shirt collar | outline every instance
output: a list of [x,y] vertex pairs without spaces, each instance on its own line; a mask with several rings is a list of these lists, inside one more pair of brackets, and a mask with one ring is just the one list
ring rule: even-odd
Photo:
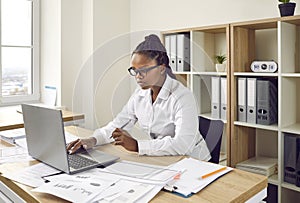
[[[171,78],[167,75],[166,76],[166,80],[165,80],[163,85],[157,97],[162,99],[167,100],[169,96],[171,93],[172,82],[173,82]],[[145,90],[141,89],[141,92],[140,90],[139,95],[144,97],[148,95],[150,96],[151,94],[151,90],[150,88]]]
[[171,92],[173,81],[168,75],[166,75],[166,79],[158,95],[158,99],[159,98],[166,100],[167,100],[171,93]]

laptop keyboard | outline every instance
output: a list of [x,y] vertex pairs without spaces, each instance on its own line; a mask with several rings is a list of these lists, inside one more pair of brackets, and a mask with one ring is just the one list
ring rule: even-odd
[[72,154],[70,155],[69,153],[68,157],[69,165],[71,168],[77,169],[86,167],[97,164],[98,162],[95,161],[79,155],[77,154]]

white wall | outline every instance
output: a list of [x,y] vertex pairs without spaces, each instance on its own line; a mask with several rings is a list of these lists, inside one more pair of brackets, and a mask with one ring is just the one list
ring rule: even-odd
[[129,96],[130,81],[127,73],[127,69],[129,65],[130,45],[130,0],[111,0],[107,1],[103,0],[94,0],[94,20],[93,24],[94,32],[93,44],[94,48],[93,56],[94,96],[95,126],[103,126],[113,119],[127,101],[130,95]]
[[[85,114],[86,128],[93,128],[94,126],[92,98],[93,96],[92,64],[89,59],[93,52],[93,0],[64,0],[61,2],[62,8],[61,17],[62,37],[61,49],[62,51],[62,67],[61,71],[62,77],[62,104],[74,112],[81,112]],[[83,67],[86,70],[82,71]]]
[[61,106],[61,88],[60,90],[61,84],[61,24],[61,5],[60,0],[42,0],[41,3],[41,10],[40,14],[41,18],[41,35],[40,39],[41,49],[41,56],[40,60],[41,70],[40,74],[41,76],[41,87],[44,87],[46,85],[58,87],[58,93],[57,104]]
[[[213,25],[259,19],[278,17],[280,16],[278,8],[278,0],[220,0],[216,1],[198,0],[162,0],[164,1],[156,0],[131,0],[131,31],[144,30],[144,29],[167,30],[192,27],[199,27],[207,25]],[[295,12],[295,15],[300,14],[300,0],[291,0],[291,2],[296,2],[297,4]]]
[[[120,110],[129,97],[130,80],[123,78],[129,63],[130,41],[128,34],[130,30],[130,0],[112,0],[108,1],[104,0],[42,0],[41,39],[41,70],[41,84],[56,86],[58,90],[58,105],[61,105],[72,111],[84,113],[86,123],[85,127],[93,129],[106,123],[114,117],[113,109]],[[97,105],[101,107],[99,112],[103,106],[112,111],[106,111],[104,115],[101,115],[101,123],[98,122],[97,113],[94,109],[96,105],[95,101],[97,101]],[[112,105],[113,97],[117,97],[120,102],[113,104],[113,108],[107,108]],[[118,88],[110,83],[114,77],[114,84],[118,83],[121,84]],[[102,86],[98,88],[99,78],[103,82]],[[96,89],[103,91],[100,95],[96,93]],[[106,74],[108,70],[114,74]],[[123,72],[120,74],[115,74],[115,72]]]
[[62,87],[61,85],[62,93],[62,104],[66,106],[70,109],[73,105],[73,97],[71,96],[73,91],[75,81],[79,70],[83,62],[83,4],[82,0],[61,0],[61,36],[62,40],[61,45],[61,59],[62,67],[61,71],[62,77]]
[[[113,118],[126,102],[130,94],[130,79],[126,70],[129,64],[131,51],[148,33],[157,33],[161,31],[192,27],[197,27],[268,18],[279,17],[278,0],[225,0],[219,1],[187,0],[183,1],[177,0],[99,0],[42,0],[41,5],[41,70],[41,85],[53,85],[58,87],[58,103],[74,111],[85,113],[88,128],[93,128],[104,125]],[[300,14],[300,0],[293,0],[297,3],[295,15]]]

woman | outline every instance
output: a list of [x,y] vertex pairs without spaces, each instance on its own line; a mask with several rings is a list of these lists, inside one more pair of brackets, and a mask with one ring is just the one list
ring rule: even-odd
[[[193,94],[189,90],[176,80],[169,65],[169,59],[166,53],[166,49],[156,35],[148,35],[143,42],[138,45],[132,54],[131,61],[131,66],[128,70],[130,75],[134,76],[140,87],[133,94],[125,106],[115,119],[106,126],[95,131],[92,137],[85,139],[79,139],[69,144],[67,148],[72,154],[81,147],[87,149],[97,145],[113,142],[117,145],[122,145],[126,150],[137,152],[141,155],[151,155],[155,156],[174,155],[188,155],[201,160],[209,160],[211,157],[205,142],[198,130],[198,118],[196,104]],[[148,134],[151,140],[136,140],[128,133],[137,121],[142,130]]]

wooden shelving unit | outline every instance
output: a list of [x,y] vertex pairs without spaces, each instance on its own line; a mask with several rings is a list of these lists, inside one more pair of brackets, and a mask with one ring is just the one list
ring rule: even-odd
[[[269,184],[277,188],[274,195],[277,196],[278,202],[297,202],[300,198],[300,188],[284,181],[284,150],[285,152],[284,139],[286,133],[290,133],[300,137],[300,91],[300,16],[293,16],[291,17],[275,18],[213,26],[190,28],[178,30],[174,30],[162,32],[162,40],[165,35],[184,33],[188,33],[190,37],[190,71],[186,72],[175,72],[184,84],[191,89],[197,100],[199,107],[199,115],[211,118],[211,77],[218,76],[227,78],[227,117],[224,121],[225,125],[224,133],[225,137],[222,154],[223,160],[226,156],[226,164],[233,167],[238,163],[255,156],[268,156],[278,159],[278,173],[269,177]],[[271,125],[261,125],[238,121],[237,114],[237,77],[260,77],[278,79],[278,123]],[[255,73],[251,71],[250,65],[255,60],[274,60],[278,65],[278,71],[274,73]],[[219,51],[226,53],[227,59],[227,71],[222,73],[216,72],[214,66],[214,56],[221,53]]]
[[[271,19],[247,22],[231,24],[231,85],[231,103],[230,107],[231,111],[231,165],[234,166],[238,163],[254,156],[264,156],[273,157],[278,159],[278,175],[269,176],[269,184],[277,186],[277,194],[278,202],[297,202],[300,198],[300,188],[284,181],[284,153],[285,149],[284,142],[285,133],[292,133],[300,137],[300,107],[298,107],[298,102],[300,98],[300,90],[296,87],[300,87],[300,68],[299,64],[300,56],[300,46],[299,42],[300,38],[299,32],[300,28],[300,16],[294,17],[277,18]],[[261,125],[238,121],[237,112],[237,77],[266,77],[278,79],[278,123],[271,125]],[[275,60],[278,64],[278,71],[275,73],[255,73],[251,72],[250,65],[253,60]]]
[[[162,40],[167,35],[187,33],[190,37],[190,71],[178,72],[173,70],[177,77],[185,86],[189,87],[194,94],[198,105],[199,115],[209,118],[212,118],[211,113],[211,77],[227,77],[227,95],[230,95],[230,90],[229,86],[230,82],[230,70],[229,66],[230,62],[230,28],[228,23],[224,25],[197,27],[188,29],[174,30],[162,32]],[[230,164],[230,124],[229,120],[231,111],[227,110],[227,118],[223,121],[225,125],[223,136],[221,151],[222,163]],[[215,55],[220,54],[226,54],[227,60],[227,68],[226,72],[216,72],[215,65]],[[227,109],[229,109],[230,100],[230,96],[227,96]]]

